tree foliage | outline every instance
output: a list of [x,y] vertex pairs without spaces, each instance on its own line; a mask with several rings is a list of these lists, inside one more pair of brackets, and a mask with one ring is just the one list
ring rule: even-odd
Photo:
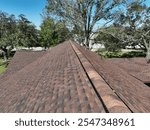
[[99,41],[101,45],[102,43],[105,47],[107,51],[111,51],[114,52],[120,50],[121,48],[125,48],[126,44],[125,44],[121,41],[119,37],[120,33],[122,33],[122,37],[124,35],[123,33],[124,29],[122,27],[108,26],[110,27],[101,28],[100,27],[99,32],[97,36],[94,40],[97,44]]
[[0,12],[0,49],[3,50],[4,54],[4,59],[6,60],[8,57],[8,45],[11,49],[14,45],[16,43],[14,42],[15,38],[15,35],[14,35],[16,31],[16,20],[14,15],[8,15],[8,14],[4,12]]
[[48,4],[46,7],[48,14],[52,16],[57,16],[55,17],[63,19],[66,21],[73,27],[71,28],[79,28],[77,32],[79,33],[78,35],[82,36],[83,32],[84,34],[84,42],[87,47],[89,47],[89,42],[90,36],[96,24],[102,20],[110,20],[112,17],[113,10],[118,8],[114,8],[119,4],[121,0],[48,0]]
[[31,48],[30,47],[42,46],[46,48],[52,46],[53,46],[68,39],[71,35],[69,30],[66,26],[65,22],[61,20],[55,20],[49,17],[45,16],[41,25],[41,30],[37,30],[34,24],[27,19],[25,15],[21,14],[18,16],[18,20],[13,14],[10,15],[4,12],[0,12],[0,48],[2,51],[3,49],[5,61],[6,60],[8,59],[9,50],[10,50],[18,46]]
[[53,46],[66,40],[70,37],[70,33],[68,29],[63,21],[56,21],[53,19],[49,17],[45,17],[41,25],[40,36],[40,40],[43,47],[48,48],[51,46]]
[[20,16],[19,14],[19,19],[17,24],[18,28],[17,27],[18,31],[17,29],[18,33],[17,31],[18,35],[17,33],[18,37],[18,41],[17,41],[19,46],[30,47],[34,47],[38,45],[38,31],[34,25],[22,14]]
[[4,53],[4,57],[6,61],[8,58],[9,50],[13,49],[15,45],[16,46],[19,46],[32,47],[37,45],[38,41],[38,32],[34,25],[23,15],[21,15],[20,14],[19,19],[15,19],[17,18],[12,14],[10,15],[6,13],[1,11],[0,14],[0,49],[3,50]]
[[[103,32],[107,32],[104,34],[110,37],[114,36],[113,37],[113,39],[117,39],[119,40],[116,42],[113,40],[112,40],[109,45],[112,49],[114,43],[114,45],[119,43],[119,46],[116,46],[116,49],[120,47],[130,46],[134,47],[138,45],[142,49],[147,50],[147,58],[149,61],[150,57],[150,44],[149,40],[150,36],[150,7],[149,7],[145,5],[143,0],[134,0],[132,1],[124,1],[124,5],[123,3],[122,6],[123,9],[117,12],[114,12],[113,19],[114,19],[114,23],[113,27],[116,31],[111,32],[110,28],[109,26],[109,30],[107,29],[103,30]],[[103,29],[100,29],[100,34],[102,30]],[[99,40],[102,40],[100,37],[99,38]],[[108,45],[108,42],[107,43]]]
[[[139,34],[142,35],[139,33],[143,33],[142,26],[146,26],[143,24],[147,23],[147,21],[149,18],[148,14],[149,16],[148,10],[150,9],[142,2],[144,1],[139,0],[135,0],[131,2],[126,2],[125,1],[124,6],[126,9],[125,11],[120,11],[116,16],[118,17],[114,17],[115,21],[115,25],[124,27],[125,28],[124,31],[127,35],[128,37],[128,43],[129,43],[134,46],[138,44],[138,43],[142,44],[140,40],[141,40],[141,38],[138,42],[137,40],[139,39]],[[145,46],[144,43],[143,45]]]

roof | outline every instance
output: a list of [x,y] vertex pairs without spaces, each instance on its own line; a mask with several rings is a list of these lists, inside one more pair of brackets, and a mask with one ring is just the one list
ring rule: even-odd
[[45,51],[33,51],[23,50],[19,50],[21,51],[17,51],[12,59],[9,64],[6,71],[5,72],[5,73],[0,74],[0,82],[6,81],[4,80],[8,78],[6,77],[10,77],[10,75],[20,70],[26,66],[27,65],[38,59],[40,57],[44,55],[45,53]]
[[110,62],[116,65],[124,70],[131,75],[135,77],[145,83],[150,83],[150,64],[148,64],[145,58],[113,58],[109,59]]
[[[1,79],[4,82],[0,82],[0,112],[104,112],[150,112],[150,88],[148,87],[142,82],[119,67],[107,60],[86,49],[71,41],[67,41],[47,51],[43,54],[32,60],[30,60],[17,69],[11,74],[6,74],[5,80]],[[20,64],[28,59],[22,58],[20,54],[21,61],[23,59],[25,59],[21,62],[22,61],[16,62]],[[16,64],[16,63],[12,61],[12,66]],[[14,59],[15,62],[15,56]],[[11,63],[10,66],[11,69]]]

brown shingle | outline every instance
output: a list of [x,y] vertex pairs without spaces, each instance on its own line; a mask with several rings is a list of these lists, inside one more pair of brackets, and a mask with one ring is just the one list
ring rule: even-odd
[[91,89],[91,85],[87,78],[81,65],[70,44],[67,42],[57,46],[50,50],[43,56],[37,60],[26,66],[22,69],[13,74],[5,81],[0,84],[0,112],[105,112],[105,111],[100,101],[95,93],[93,89]]
[[[38,58],[34,60],[29,60],[28,64],[19,65],[18,69],[14,73],[8,74],[2,82],[0,82],[0,112],[132,112],[150,112],[150,92],[149,94],[150,89],[143,84],[143,83],[112,63],[76,44],[71,45],[69,40],[47,51],[42,56],[37,56]],[[17,63],[12,61],[14,65]]]
[[150,64],[147,63],[145,58],[111,58],[113,59],[109,59],[108,61],[116,65],[124,70],[131,75],[132,75],[143,82],[149,82],[150,84]]
[[75,44],[83,55],[86,57],[93,66],[98,73],[99,73],[112,89],[129,108],[132,112],[150,112],[150,87],[148,87],[142,82],[133,76],[128,74],[128,73],[111,62],[110,62],[103,58],[90,51],[85,49],[77,44]]
[[20,50],[21,51],[17,51],[14,56],[10,63],[9,64],[6,71],[1,75],[0,76],[0,82],[2,82],[6,80],[7,78],[7,76],[9,76],[14,73],[20,70],[27,65],[38,59],[38,58],[43,56],[46,52],[44,51],[34,51]]

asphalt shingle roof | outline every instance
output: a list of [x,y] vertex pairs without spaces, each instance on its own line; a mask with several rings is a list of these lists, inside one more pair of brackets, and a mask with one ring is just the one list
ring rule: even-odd
[[34,51],[20,50],[21,51],[17,51],[14,56],[10,63],[9,64],[6,71],[0,75],[0,82],[6,81],[4,80],[8,78],[7,77],[16,72],[20,70],[26,66],[27,65],[33,62],[39,58],[40,57],[42,56],[47,52],[43,51]]
[[128,107],[132,112],[150,112],[150,87],[147,86],[142,82],[133,76],[127,73],[127,72],[120,68],[116,65],[109,61],[100,57],[94,53],[88,50],[83,49],[83,48],[78,45],[78,49],[80,50],[93,66],[95,69],[103,78],[112,89],[120,98]]
[[[150,88],[143,84],[144,83],[130,75],[122,69],[114,64],[106,60],[92,52],[70,41],[67,41],[47,51],[40,54],[30,55],[28,60],[28,56],[25,54],[16,56],[10,65],[10,69],[7,70],[6,75],[4,72],[5,77],[0,79],[0,112],[150,112]],[[15,67],[15,63],[19,63],[17,67]],[[20,57],[25,56],[24,59]],[[11,74],[8,72],[13,72]],[[33,59],[33,55],[35,56]]]
[[108,60],[110,61],[110,62],[116,65],[121,68],[127,72],[131,75],[135,77],[143,82],[149,82],[150,84],[150,64],[147,64],[146,59],[144,58],[113,58]]

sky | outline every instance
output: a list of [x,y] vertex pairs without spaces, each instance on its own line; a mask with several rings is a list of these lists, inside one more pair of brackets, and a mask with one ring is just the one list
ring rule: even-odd
[[40,25],[42,21],[42,19],[40,15],[41,13],[42,15],[42,12],[46,4],[47,0],[0,0],[0,11],[3,11],[9,14],[13,14],[17,17],[18,15],[23,14],[34,24],[39,28]]
[[[43,13],[42,12],[47,2],[47,0],[0,0],[0,11],[3,11],[9,14],[13,14],[17,17],[18,15],[23,14],[33,23],[37,26],[38,30],[39,28],[39,27],[42,21],[42,17],[39,15]],[[150,6],[150,0],[146,0],[146,2],[145,3]]]

